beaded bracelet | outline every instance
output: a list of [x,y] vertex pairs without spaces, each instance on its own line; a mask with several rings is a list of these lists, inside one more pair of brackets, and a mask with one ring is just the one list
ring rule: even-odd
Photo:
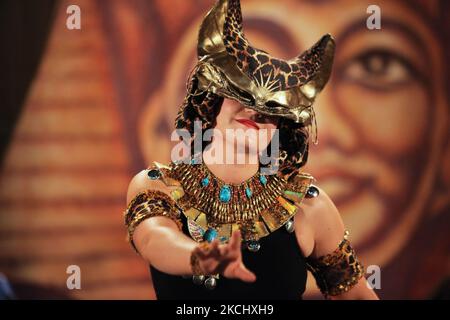
[[[200,266],[199,261],[200,261],[198,255],[194,252],[196,251],[192,251],[190,259],[191,268],[193,276],[196,276],[205,275],[205,273]],[[205,241],[204,242],[200,242],[199,246],[201,249],[202,250],[206,250],[207,252],[210,248],[210,243],[209,243]]]

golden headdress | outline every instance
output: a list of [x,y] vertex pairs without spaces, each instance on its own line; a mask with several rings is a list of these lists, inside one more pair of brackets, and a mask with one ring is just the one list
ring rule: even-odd
[[[325,86],[330,76],[335,48],[334,40],[329,34],[325,35],[312,47],[295,58],[285,61],[272,57],[265,51],[252,47],[244,35],[240,0],[219,0],[207,14],[200,27],[197,50],[199,59],[188,82],[188,93],[176,119],[176,128],[186,128],[192,133],[194,120],[201,120],[203,129],[213,128],[223,98],[230,98],[238,101],[247,107],[269,116],[277,116],[285,120],[279,125],[279,129],[295,131],[289,145],[285,142],[285,147],[292,150],[285,150],[283,162],[286,158],[296,167],[288,170],[290,174],[304,164],[308,150],[307,142],[300,146],[301,140],[305,137],[302,128],[315,124],[313,104],[318,94]],[[285,167],[293,167],[287,163]]]

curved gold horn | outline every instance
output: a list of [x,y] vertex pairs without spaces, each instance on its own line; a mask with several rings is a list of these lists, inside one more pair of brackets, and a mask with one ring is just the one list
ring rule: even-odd
[[223,40],[223,27],[227,10],[228,0],[218,0],[212,9],[208,12],[204,18],[199,31],[198,39],[198,43],[197,50],[199,59],[207,55],[212,55],[217,53],[226,51]]
[[300,73],[299,76],[304,79],[303,84],[300,89],[305,96],[310,99],[314,99],[319,92],[324,88],[330,77],[334,56],[335,46],[335,42],[332,36],[328,34],[326,34],[315,44],[309,49],[301,54],[294,62],[298,67]]

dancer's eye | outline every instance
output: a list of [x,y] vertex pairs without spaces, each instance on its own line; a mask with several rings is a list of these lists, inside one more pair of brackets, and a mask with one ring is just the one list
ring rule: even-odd
[[237,87],[230,83],[229,86],[232,90],[234,92],[238,95],[240,100],[242,100],[243,103],[247,105],[254,105],[255,101],[255,100],[251,94]]
[[279,121],[279,117],[277,116],[266,115],[258,113],[255,115],[253,120],[258,123],[270,123],[276,125],[277,125]]
[[267,107],[274,110],[279,109],[282,107],[281,105],[274,101],[267,101],[265,104]]

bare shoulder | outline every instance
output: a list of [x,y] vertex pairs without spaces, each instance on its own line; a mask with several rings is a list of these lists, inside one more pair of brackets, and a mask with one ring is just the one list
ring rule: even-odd
[[305,214],[309,221],[313,222],[317,222],[318,224],[322,224],[328,225],[329,222],[332,222],[338,218],[340,219],[340,215],[338,210],[334,203],[328,194],[321,188],[317,185],[311,185],[317,189],[317,196],[313,197],[305,197],[302,203],[302,206],[304,209]]
[[335,250],[338,244],[342,239],[344,234],[345,228],[339,211],[330,197],[323,189],[316,185],[313,186],[317,188],[318,192],[317,197],[305,198],[301,205],[303,216],[311,230],[314,240],[314,249],[312,253],[312,257],[318,257],[329,253]]
[[145,169],[136,174],[131,180],[128,187],[127,194],[127,203],[129,203],[135,196],[141,192],[149,189],[154,190],[158,190],[169,194],[170,192],[165,184],[159,180],[153,180],[149,178],[147,169]]

